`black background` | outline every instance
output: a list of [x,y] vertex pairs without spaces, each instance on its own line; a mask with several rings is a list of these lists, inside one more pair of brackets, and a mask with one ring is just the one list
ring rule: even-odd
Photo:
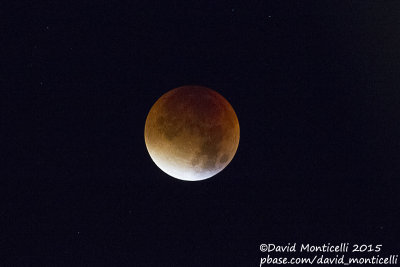
[[[7,104],[2,106],[2,123],[6,131],[2,142],[7,148],[3,157],[6,169],[1,216],[5,221],[0,254],[2,263],[15,265],[100,266],[258,266],[260,258],[267,256],[258,250],[261,243],[285,244],[289,242],[321,244],[341,242],[383,244],[383,255],[398,252],[400,204],[399,198],[400,74],[400,2],[393,1],[244,1],[240,3],[216,1],[123,1],[103,3],[99,1],[22,3],[9,1],[13,11],[2,10],[3,47],[2,56],[2,82]],[[236,156],[225,170],[213,178],[200,182],[184,182],[165,175],[151,160],[145,146],[143,134],[146,115],[155,101],[168,90],[187,84],[205,85],[221,93],[234,106],[241,128],[241,138]]]

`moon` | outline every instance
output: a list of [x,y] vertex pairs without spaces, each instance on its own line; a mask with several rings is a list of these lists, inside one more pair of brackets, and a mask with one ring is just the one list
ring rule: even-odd
[[198,181],[212,177],[224,169],[232,160],[237,150],[240,136],[239,123],[235,111],[227,100],[221,95],[215,91],[206,87],[194,85],[189,85],[176,88],[162,95],[151,108],[146,119],[144,133],[146,146],[152,160],[162,171],[175,178],[188,181]]

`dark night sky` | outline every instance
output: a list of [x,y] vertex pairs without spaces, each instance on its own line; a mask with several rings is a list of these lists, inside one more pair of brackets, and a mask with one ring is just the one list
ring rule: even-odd
[[[400,95],[400,1],[263,1],[243,2],[201,1],[122,1],[104,4],[100,1],[17,3],[10,1],[11,11],[2,10],[3,47],[12,47],[1,52],[3,64],[1,78],[7,104],[1,108],[2,124],[7,131],[2,139],[5,148],[6,175],[2,186],[8,192],[1,196],[5,225],[0,247],[0,264],[41,266],[258,266],[262,253],[258,250],[261,243],[323,243],[348,242],[382,244],[387,255],[399,251]],[[236,156],[225,170],[213,178],[200,182],[183,182],[167,176],[151,161],[145,146],[143,133],[146,115],[155,101],[168,90],[187,84],[205,85],[221,93],[234,106],[241,128],[241,139]]]

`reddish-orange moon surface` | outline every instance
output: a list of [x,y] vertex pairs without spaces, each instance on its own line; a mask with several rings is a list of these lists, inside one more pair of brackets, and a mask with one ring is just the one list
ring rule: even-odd
[[163,171],[171,176],[182,180],[195,181],[206,179],[211,177],[223,170],[232,160],[238,148],[240,133],[238,120],[235,111],[226,99],[215,91],[205,87],[189,85],[176,88],[162,95],[151,108],[146,120],[144,133],[147,150],[155,164]]

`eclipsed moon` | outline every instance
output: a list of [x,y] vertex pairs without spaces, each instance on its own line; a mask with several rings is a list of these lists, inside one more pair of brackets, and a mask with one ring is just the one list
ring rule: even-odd
[[147,149],[154,163],[163,171],[171,176],[182,180],[195,181],[206,179],[215,175],[221,171],[231,162],[238,148],[240,133],[238,120],[234,110],[227,100],[217,92],[205,87],[190,85],[176,88],[166,93],[159,98],[152,107],[146,119],[144,136]]

